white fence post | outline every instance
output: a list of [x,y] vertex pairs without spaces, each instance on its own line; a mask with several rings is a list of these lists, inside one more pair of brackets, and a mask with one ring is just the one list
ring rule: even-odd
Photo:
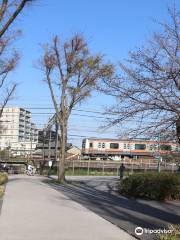
[[117,177],[119,174],[119,167],[117,165]]
[[104,176],[104,160],[103,163],[102,170]]
[[73,161],[73,176],[74,174],[74,159]]
[[90,159],[88,162],[88,176],[90,172]]

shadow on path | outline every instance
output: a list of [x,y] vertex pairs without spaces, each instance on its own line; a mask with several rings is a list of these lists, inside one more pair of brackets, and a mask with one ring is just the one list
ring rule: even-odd
[[[128,232],[130,234],[134,236],[134,231],[137,226],[144,228],[155,229],[163,228],[167,228],[167,225],[171,223],[174,224],[180,223],[180,217],[177,212],[178,206],[169,203],[169,204],[162,203],[162,205],[158,203],[154,202],[152,207],[152,202],[143,203],[132,199],[128,199],[120,195],[113,194],[112,184],[106,182],[106,191],[98,189],[102,187],[102,182],[97,183],[93,185],[91,181],[85,181],[82,183],[64,184],[60,185],[49,181],[48,184],[56,190],[59,191],[73,200],[79,203],[97,214]],[[153,239],[154,236],[152,235],[143,234],[139,239]]]

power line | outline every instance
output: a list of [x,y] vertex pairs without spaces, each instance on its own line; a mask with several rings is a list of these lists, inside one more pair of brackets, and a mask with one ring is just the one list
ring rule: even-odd
[[[69,116],[74,116],[87,117],[92,119],[92,118],[96,119],[100,119],[109,120],[113,119],[112,115],[111,117],[106,117],[102,116],[101,118],[101,116],[87,115],[73,113]],[[52,115],[56,113],[44,112],[38,112],[36,113],[30,113],[33,115],[37,115],[35,116],[40,115]],[[141,123],[142,121],[143,120],[138,120],[132,119],[134,120],[127,119],[122,121],[124,122],[128,122]],[[157,123],[155,122],[150,122],[146,121],[146,123]],[[12,112],[7,112],[10,113]],[[115,116],[114,117],[116,120]]]

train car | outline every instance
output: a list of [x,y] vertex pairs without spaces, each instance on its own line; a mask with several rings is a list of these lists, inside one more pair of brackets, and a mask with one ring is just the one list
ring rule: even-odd
[[88,157],[92,159],[96,159],[98,158],[103,159],[116,160],[120,160],[126,158],[135,158],[133,159],[142,158],[154,158],[155,155],[162,154],[160,155],[166,154],[175,153],[179,151],[178,145],[174,142],[159,142],[151,140],[144,140],[138,139],[132,140],[110,139],[102,138],[104,139],[98,138],[87,138],[82,140],[82,155]]

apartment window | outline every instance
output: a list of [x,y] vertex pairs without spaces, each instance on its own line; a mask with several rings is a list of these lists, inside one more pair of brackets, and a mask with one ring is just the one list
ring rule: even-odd
[[145,150],[146,149],[146,145],[144,144],[135,144],[135,149],[138,150]]
[[106,147],[104,142],[103,144],[102,142],[102,148],[105,148]]
[[127,144],[127,149],[130,149],[130,144]]
[[150,150],[153,150],[154,148],[153,144],[152,146],[151,144],[149,147]]
[[90,149],[91,148],[93,148],[93,143],[91,141],[89,144]]
[[82,148],[85,148],[86,141],[84,139],[82,143]]
[[119,148],[119,144],[117,143],[110,143],[110,148],[113,149],[118,149]]
[[125,143],[124,145],[124,149],[128,148],[127,147]]

